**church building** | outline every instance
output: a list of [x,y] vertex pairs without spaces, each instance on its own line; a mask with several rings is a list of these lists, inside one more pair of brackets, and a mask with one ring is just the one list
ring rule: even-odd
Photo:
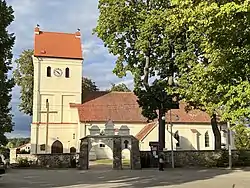
[[[70,153],[79,152],[80,143],[80,139],[88,135],[105,134],[127,134],[135,136],[140,142],[140,150],[150,150],[150,143],[158,142],[158,125],[157,121],[148,123],[146,118],[141,115],[141,110],[137,103],[137,98],[133,92],[108,92],[100,91],[88,93],[82,100],[82,74],[84,57],[82,53],[81,34],[79,30],[74,33],[69,33],[47,32],[43,31],[37,26],[34,31],[34,53],[33,57],[34,71],[33,115],[31,127],[31,154],[54,153]],[[172,124],[172,135],[170,131],[170,113],[166,114],[166,151],[171,149],[170,141],[172,136],[174,150],[212,150],[214,147],[214,139],[209,116],[205,113],[197,110],[186,113],[184,109],[185,104],[181,102],[180,109],[171,110]],[[225,126],[221,125],[220,128],[222,135],[222,142],[226,142]],[[99,144],[98,147],[105,148],[105,144]]]

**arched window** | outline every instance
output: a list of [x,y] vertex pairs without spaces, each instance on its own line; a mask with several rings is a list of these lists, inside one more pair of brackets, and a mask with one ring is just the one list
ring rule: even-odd
[[174,135],[175,140],[176,138],[177,144],[176,142],[176,147],[180,147],[180,140],[178,131],[176,131]]
[[128,147],[129,142],[130,141],[126,140],[124,142],[124,148],[127,149]]
[[47,77],[51,77],[51,67],[49,65],[47,68]]
[[205,147],[209,147],[209,137],[208,130],[205,134]]
[[65,77],[68,78],[69,78],[69,68],[66,68],[65,71]]

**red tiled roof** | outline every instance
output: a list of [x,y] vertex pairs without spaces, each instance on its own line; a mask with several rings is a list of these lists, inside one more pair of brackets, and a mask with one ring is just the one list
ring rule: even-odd
[[144,139],[157,125],[157,122],[152,122],[150,123],[149,123],[142,129],[141,130],[139,133],[137,133],[135,137],[140,141]]
[[[141,115],[141,110],[138,104],[136,95],[132,92],[104,92],[99,91],[95,92],[90,92],[85,98],[82,104],[70,104],[71,107],[78,107],[79,118],[81,122],[90,122],[88,121],[97,122],[105,122],[110,119],[116,122],[145,122],[148,120]],[[180,105],[180,109],[175,109],[171,111],[172,117],[172,123],[210,123],[210,118],[208,114],[204,112],[197,110],[193,110],[188,113],[185,110],[185,103],[181,102]],[[166,115],[166,121],[168,124],[170,117],[170,111]]]
[[[91,92],[87,94],[82,105],[76,105],[77,109],[78,107],[79,118],[81,122],[86,122],[90,121],[95,122],[100,122],[107,121],[110,119],[115,122],[145,122],[148,120],[141,115],[141,110],[137,103],[137,97],[131,92],[104,92],[98,91],[96,92]],[[75,106],[71,104],[71,107]]]
[[62,58],[79,59],[83,59],[81,45],[80,33],[79,32],[73,33],[68,33],[48,32],[41,31],[36,26],[35,31],[35,37],[34,52],[34,56],[41,57],[51,57]]
[[[200,110],[192,110],[187,113],[185,109],[186,104],[184,102],[180,102],[179,109],[172,109],[171,112],[172,122],[175,123],[210,123],[211,121],[211,119],[208,114]],[[166,122],[170,122],[170,111],[168,111],[166,115]]]

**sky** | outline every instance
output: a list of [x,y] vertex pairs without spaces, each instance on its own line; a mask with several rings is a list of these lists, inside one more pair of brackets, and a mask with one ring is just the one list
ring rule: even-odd
[[[122,80],[112,73],[115,63],[116,58],[110,54],[98,37],[92,34],[93,29],[97,24],[99,14],[98,9],[98,0],[21,0],[6,0],[7,4],[13,7],[15,19],[8,28],[8,31],[15,34],[16,38],[15,44],[13,50],[13,66],[15,69],[15,59],[18,58],[22,51],[28,49],[33,49],[34,29],[37,24],[39,24],[42,31],[51,31],[73,33],[79,28],[81,29],[84,59],[83,68],[83,76],[92,79],[100,89],[105,89],[110,88],[111,83],[119,84],[120,83],[125,83],[131,88],[133,84],[133,80],[130,74]],[[13,88],[11,105],[12,105],[13,120],[15,124],[14,131],[10,134],[5,134],[9,137],[30,137],[30,131],[31,117],[28,116],[19,111],[18,106],[20,102],[20,90],[17,86]]]

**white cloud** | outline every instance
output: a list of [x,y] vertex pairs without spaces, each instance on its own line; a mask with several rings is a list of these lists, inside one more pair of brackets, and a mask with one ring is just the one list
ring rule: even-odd
[[[33,31],[36,24],[40,25],[42,30],[64,32],[75,32],[77,28],[81,28],[84,58],[85,57],[83,68],[83,75],[92,79],[98,85],[100,89],[105,89],[109,88],[111,83],[127,83],[131,89],[132,78],[130,74],[127,78],[120,79],[112,73],[115,63],[116,58],[109,54],[107,49],[103,45],[102,41],[95,36],[92,35],[93,28],[96,26],[98,17],[98,0],[55,0],[51,1],[37,0],[7,0],[7,3],[12,6],[15,12],[15,19],[9,28],[9,32],[14,32],[16,37],[15,45],[13,50],[14,58],[18,57],[23,50],[33,48],[33,38],[34,34]],[[12,102],[13,112],[15,116],[14,119],[16,124],[15,129],[17,132],[26,130],[29,131],[29,126],[28,126],[30,119],[27,119],[22,113],[18,112],[18,108],[20,93],[19,87],[15,87],[13,90],[13,98]]]

